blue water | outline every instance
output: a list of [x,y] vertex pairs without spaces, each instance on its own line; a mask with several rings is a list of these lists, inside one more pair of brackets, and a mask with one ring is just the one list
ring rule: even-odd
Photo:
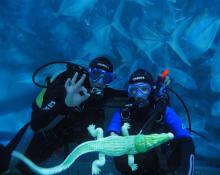
[[[125,89],[129,74],[138,68],[144,68],[152,72],[155,77],[165,69],[170,69],[171,85],[185,101],[191,114],[192,128],[196,131],[209,138],[209,143],[197,135],[192,135],[195,142],[198,160],[196,166],[198,171],[220,172],[217,168],[220,168],[220,127],[219,123],[220,117],[220,6],[219,0],[144,0],[79,0],[37,0],[0,0],[0,128],[0,140],[1,144],[7,144],[21,127],[29,120],[31,109],[31,104],[40,89],[33,84],[31,77],[35,69],[41,65],[53,61],[69,61],[87,66],[90,60],[97,56],[107,55],[113,63],[117,79],[111,86],[116,88]],[[172,97],[173,108],[179,113],[186,125],[187,123],[185,111],[177,99]]]

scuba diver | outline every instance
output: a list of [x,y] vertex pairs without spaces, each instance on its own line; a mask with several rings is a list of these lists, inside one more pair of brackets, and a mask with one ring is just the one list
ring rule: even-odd
[[97,57],[90,62],[89,70],[85,69],[84,67],[73,64],[68,64],[67,70],[61,73],[53,80],[49,80],[48,86],[41,91],[33,103],[32,108],[31,119],[16,135],[8,145],[4,148],[1,147],[0,152],[0,174],[9,170],[15,167],[23,174],[33,174],[23,163],[19,162],[11,157],[11,151],[16,150],[24,154],[36,163],[40,163],[46,160],[58,149],[64,147],[68,151],[68,143],[75,143],[79,144],[89,139],[89,136],[86,128],[90,124],[94,124],[97,126],[103,127],[104,118],[104,104],[105,100],[115,97],[127,97],[127,92],[125,91],[112,89],[107,85],[114,80],[113,69],[112,63],[106,57]]
[[117,134],[117,135],[121,134],[121,126],[126,122],[130,123],[131,127],[129,131],[129,135],[140,134],[146,134],[168,132],[172,132],[174,135],[174,140],[164,144],[145,153],[141,154],[135,155],[134,160],[138,167],[136,171],[132,172],[128,164],[127,156],[123,156],[114,158],[115,168],[123,175],[185,175],[189,175],[193,174],[195,149],[193,141],[188,131],[184,126],[180,118],[170,106],[169,103],[169,97],[164,86],[158,86],[158,82],[155,82],[151,74],[143,69],[138,69],[132,73],[129,79],[128,93],[129,97],[128,102],[119,109],[116,110],[110,123],[107,130],[112,135]]

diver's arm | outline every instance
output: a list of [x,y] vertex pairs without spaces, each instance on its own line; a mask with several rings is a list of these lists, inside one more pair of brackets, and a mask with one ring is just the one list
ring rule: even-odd
[[[33,102],[32,107],[31,119],[30,123],[33,130],[36,131],[37,131],[49,125],[52,120],[58,116],[58,114],[65,115],[68,113],[69,109],[65,104],[64,102],[65,94],[65,89],[63,88],[56,89],[54,88],[50,88],[45,90],[41,90],[46,92],[42,95],[37,97],[35,101]],[[41,91],[40,95],[42,93]]]
[[[72,79],[68,78],[63,86],[53,87],[46,89],[46,90],[42,95],[37,97],[36,101],[33,104],[32,109],[33,109],[31,117],[31,125],[32,129],[36,131],[44,129],[48,129],[55,126],[55,125],[59,123],[69,111],[75,112],[79,111],[78,110],[77,106],[89,98],[89,95],[86,90],[84,86],[83,88],[83,83],[86,77],[84,74],[77,82],[78,73],[75,73]],[[48,124],[49,125],[51,126],[48,128]],[[37,99],[40,98],[42,99]]]
[[183,123],[180,118],[172,108],[168,107],[167,106],[165,113],[163,120],[163,121],[168,127],[174,135],[175,137],[175,139],[184,138],[190,138],[190,136],[189,132],[185,127]]
[[114,135],[122,133],[121,132],[121,122],[120,109],[117,109],[114,114],[110,123],[108,127],[107,132],[111,134],[109,135]]

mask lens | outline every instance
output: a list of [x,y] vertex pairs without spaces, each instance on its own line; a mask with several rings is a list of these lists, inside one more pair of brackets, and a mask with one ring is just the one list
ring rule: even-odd
[[145,83],[136,83],[138,84],[133,84],[129,86],[128,91],[129,96],[134,97],[138,95],[138,94],[149,95],[151,91],[151,86],[149,84]]
[[129,94],[132,96],[134,96],[137,92],[138,89],[135,87],[131,87],[129,90]]
[[92,79],[92,80],[96,81],[100,76],[101,75],[100,71],[96,70],[92,70],[90,74],[90,75]]
[[107,84],[113,81],[113,77],[112,73],[102,70],[96,68],[94,69],[90,72],[90,76],[93,82],[95,82],[101,79],[101,77],[103,81],[106,85]]
[[103,78],[103,80],[105,83],[106,84],[107,84],[113,81],[113,77],[112,79],[113,76],[109,74],[105,74]]
[[143,86],[139,88],[140,90],[141,91],[145,94],[149,94],[151,89],[150,86],[146,85],[148,86]]

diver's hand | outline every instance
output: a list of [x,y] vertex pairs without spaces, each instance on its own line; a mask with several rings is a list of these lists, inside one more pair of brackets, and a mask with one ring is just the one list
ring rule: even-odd
[[171,81],[171,77],[167,75],[164,81],[164,86],[167,87],[170,85]]
[[65,104],[69,107],[75,107],[79,105],[83,102],[88,99],[90,95],[87,91],[87,89],[83,86],[83,82],[85,81],[86,76],[84,73],[82,76],[78,81],[77,83],[76,81],[78,76],[78,72],[76,72],[71,80],[69,77],[65,83],[66,95],[65,100]]
[[[165,87],[168,87],[170,84],[172,80],[171,77],[168,75],[165,77],[165,79],[162,80],[162,74],[158,74],[158,80],[160,80],[159,82],[160,82],[160,85],[165,86]],[[162,81],[161,80],[162,80]]]
[[110,136],[118,136],[118,134],[114,132],[112,132],[111,131]]

